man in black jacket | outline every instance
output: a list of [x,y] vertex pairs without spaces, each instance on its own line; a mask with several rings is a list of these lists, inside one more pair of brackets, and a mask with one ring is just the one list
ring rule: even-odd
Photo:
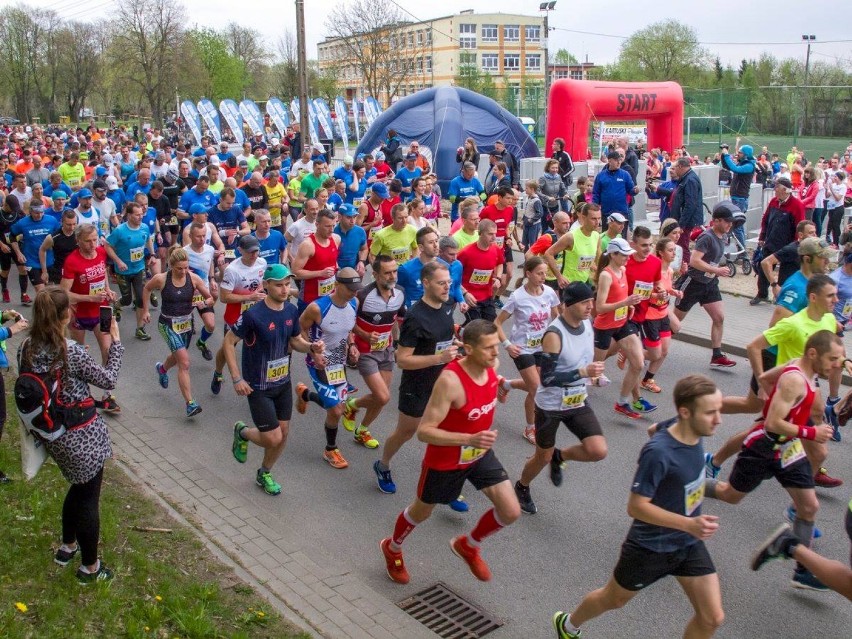
[[494,151],[501,161],[505,163],[508,171],[508,175],[514,188],[519,189],[520,179],[520,174],[518,161],[516,157],[507,149],[504,141],[497,139],[494,144]]
[[702,226],[704,221],[703,198],[703,190],[701,182],[696,173],[692,170],[690,160],[685,157],[680,157],[672,167],[677,176],[678,181],[672,198],[671,211],[671,217],[677,220],[683,231],[678,243],[683,249],[683,261],[688,265],[690,254],[689,245],[691,232],[694,228]]

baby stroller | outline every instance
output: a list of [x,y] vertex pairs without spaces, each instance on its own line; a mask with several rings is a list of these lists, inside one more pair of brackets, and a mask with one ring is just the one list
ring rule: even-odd
[[[738,262],[743,273],[748,276],[752,272],[753,266],[748,256],[746,247],[741,244],[732,230],[742,226],[746,223],[746,215],[740,211],[734,214],[731,230],[727,235],[725,254],[726,265],[729,269],[730,273],[730,277],[735,277],[737,270],[737,264]],[[709,224],[703,227],[699,227],[693,230],[690,238],[693,242],[705,229],[709,228]],[[712,217],[712,213],[708,205],[705,202],[703,205],[709,217]]]

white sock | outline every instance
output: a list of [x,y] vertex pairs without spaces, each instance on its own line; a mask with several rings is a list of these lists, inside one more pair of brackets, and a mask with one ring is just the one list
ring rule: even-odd
[[95,570],[93,571],[90,570],[84,566],[81,565],[80,570],[85,573],[88,574],[94,574],[98,572],[100,568],[100,560],[98,560]]

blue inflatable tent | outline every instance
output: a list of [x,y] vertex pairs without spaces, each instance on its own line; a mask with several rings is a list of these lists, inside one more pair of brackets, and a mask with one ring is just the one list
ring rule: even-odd
[[526,157],[541,157],[536,143],[524,126],[516,117],[493,100],[470,90],[453,87],[438,87],[420,91],[399,100],[377,118],[361,140],[355,153],[370,153],[384,143],[388,129],[394,128],[406,147],[413,139],[431,149],[433,154],[433,170],[438,176],[441,187],[445,193],[450,180],[459,174],[460,167],[456,161],[456,152],[467,137],[473,137],[483,157],[493,149],[495,140],[502,139],[511,153],[519,160]]

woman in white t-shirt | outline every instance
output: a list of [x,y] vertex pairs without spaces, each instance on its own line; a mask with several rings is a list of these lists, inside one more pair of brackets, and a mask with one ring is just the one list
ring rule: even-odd
[[432,220],[428,220],[425,216],[425,204],[421,198],[413,198],[407,205],[409,215],[407,223],[418,230],[428,226],[437,229]]
[[[496,322],[499,336],[503,346],[514,362],[522,379],[506,380],[502,383],[527,392],[525,403],[526,425],[523,436],[530,444],[535,444],[535,408],[534,397],[540,381],[541,343],[545,332],[551,321],[556,317],[559,300],[554,290],[544,284],[549,268],[540,256],[534,256],[526,260],[524,267],[525,284],[512,293],[497,317]],[[511,334],[508,340],[503,329],[503,323],[512,316]],[[508,391],[507,387],[497,392]]]

